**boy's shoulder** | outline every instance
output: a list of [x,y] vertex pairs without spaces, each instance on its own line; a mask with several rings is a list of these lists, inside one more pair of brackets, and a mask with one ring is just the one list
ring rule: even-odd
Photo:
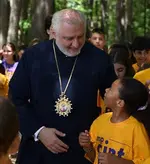
[[146,80],[149,80],[150,78],[150,68],[146,69],[136,73],[134,77],[134,78],[138,80],[144,84],[145,84]]
[[97,124],[98,123],[103,122],[110,121],[110,120],[112,116],[112,112],[107,112],[109,113],[105,113],[99,116],[99,117],[93,122]]

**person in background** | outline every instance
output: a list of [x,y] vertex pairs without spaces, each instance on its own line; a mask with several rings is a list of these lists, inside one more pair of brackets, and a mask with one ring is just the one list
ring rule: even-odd
[[50,163],[55,164],[87,164],[90,162],[84,158],[84,153],[78,142],[78,136],[84,129],[88,129],[95,118],[98,116],[100,112],[96,105],[97,91],[99,89],[103,96],[106,88],[109,87],[116,78],[115,72],[109,56],[103,51],[89,43],[85,42],[86,26],[86,20],[84,15],[79,11],[72,9],[65,9],[54,13],[52,20],[52,31],[54,39],[44,41],[34,46],[27,49],[20,61],[16,71],[10,83],[9,88],[10,97],[17,108],[20,122],[20,131],[22,135],[22,139],[18,155],[17,162],[23,164],[46,164]]
[[90,32],[89,41],[98,48],[105,51],[106,42],[104,32],[103,33],[102,29],[96,28],[94,29]]
[[52,15],[48,15],[45,19],[45,31],[48,37],[48,39],[52,39],[53,38],[52,33],[51,20],[52,22]]
[[109,54],[112,58],[112,59],[114,66],[115,72],[118,78],[129,77],[133,77],[135,73],[134,68],[133,70],[132,64],[130,59],[130,55],[129,55],[130,53],[128,49],[125,45],[121,44],[116,44],[112,45],[110,49]]
[[145,49],[143,53],[145,54],[146,58],[145,64],[143,64],[141,71],[137,72],[134,77],[136,79],[143,83],[145,85],[148,80],[149,82],[150,78],[150,38],[147,38],[146,44],[145,45]]
[[35,38],[31,40],[28,47],[31,47],[39,43],[40,43],[40,39],[36,38]]
[[9,155],[17,152],[19,145],[20,141],[19,136],[19,122],[18,117],[15,106],[7,99],[0,97],[0,164],[11,164],[11,160],[9,159]]
[[13,75],[15,71],[18,64],[16,54],[16,48],[14,44],[12,43],[7,43],[3,49],[3,57],[2,66],[3,68],[1,69],[0,78],[0,96],[2,96],[7,97],[8,95],[8,86],[9,82]]
[[134,56],[136,59],[136,63],[132,65],[135,71],[136,72],[140,71],[139,70],[146,61],[146,55],[145,51],[146,45],[147,40],[146,37],[139,36],[135,38],[132,44],[132,49]]
[[21,45],[20,47],[19,45],[17,52],[18,50],[18,54],[19,60],[20,60],[23,54],[27,48],[29,46],[25,45]]
[[9,81],[10,81],[10,80],[12,77],[16,69],[18,64],[16,54],[16,48],[14,44],[12,43],[7,43],[4,49],[3,56],[3,63],[2,63],[5,69],[5,74]]
[[[136,119],[136,113],[147,108],[148,98],[148,92],[145,86],[140,82],[134,79],[130,78],[123,78],[117,80],[112,84],[111,88],[106,89],[105,97],[104,99],[107,107],[111,108],[112,112],[104,114],[98,117],[92,124],[90,130],[90,134],[85,128],[84,132],[80,133],[79,140],[80,145],[81,145],[86,153],[86,157],[95,164],[138,164],[144,162],[150,155],[150,143],[149,138],[145,129],[144,125]],[[99,125],[103,124],[103,126]]]

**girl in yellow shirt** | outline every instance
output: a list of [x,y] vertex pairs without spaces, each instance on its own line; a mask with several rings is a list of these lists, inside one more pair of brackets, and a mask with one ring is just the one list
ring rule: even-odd
[[79,142],[86,152],[86,158],[93,162],[96,164],[142,164],[150,155],[149,139],[143,124],[133,117],[134,114],[134,117],[139,110],[144,110],[147,106],[148,96],[148,92],[144,85],[138,81],[134,79],[130,79],[122,78],[124,79],[117,80],[112,84],[111,88],[106,90],[104,101],[105,99],[106,106],[112,109],[112,113],[107,113],[100,116],[92,123],[89,134],[86,130],[79,135]]
[[18,63],[17,61],[16,63],[16,57],[15,53],[16,49],[14,44],[12,43],[7,43],[3,49],[3,54],[2,52],[3,57],[2,66],[3,66],[5,71],[5,75],[4,75],[0,73],[0,96],[2,96],[7,97],[8,95],[8,88],[9,82],[13,75],[17,67]]

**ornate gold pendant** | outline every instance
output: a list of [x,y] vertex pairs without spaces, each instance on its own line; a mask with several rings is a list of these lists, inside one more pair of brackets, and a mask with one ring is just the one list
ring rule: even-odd
[[55,108],[56,113],[60,115],[58,116],[65,116],[63,117],[68,116],[69,113],[71,113],[72,106],[71,108],[72,104],[70,100],[69,102],[69,99],[65,96],[67,95],[62,94],[61,94],[59,99],[58,97],[58,100],[54,103],[56,103]]

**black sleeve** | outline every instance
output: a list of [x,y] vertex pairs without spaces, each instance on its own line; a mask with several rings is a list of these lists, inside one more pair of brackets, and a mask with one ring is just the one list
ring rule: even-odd
[[111,88],[111,84],[117,79],[117,77],[115,73],[113,64],[111,60],[110,56],[107,55],[106,58],[107,58],[105,66],[104,75],[102,80],[100,80],[101,82],[99,86],[100,92],[102,97],[104,97],[105,91],[105,89],[109,88],[110,86]]
[[28,56],[32,55],[30,53],[32,52],[25,52],[25,53],[20,61],[16,70],[9,84],[9,96],[14,104],[15,104],[19,116],[20,126],[20,131],[22,134],[23,135],[27,137],[32,137],[37,130],[42,126],[43,126],[36,117],[36,115],[30,102],[31,96],[30,76],[31,69],[30,71],[29,66],[30,65],[32,64],[32,61],[28,60]]

